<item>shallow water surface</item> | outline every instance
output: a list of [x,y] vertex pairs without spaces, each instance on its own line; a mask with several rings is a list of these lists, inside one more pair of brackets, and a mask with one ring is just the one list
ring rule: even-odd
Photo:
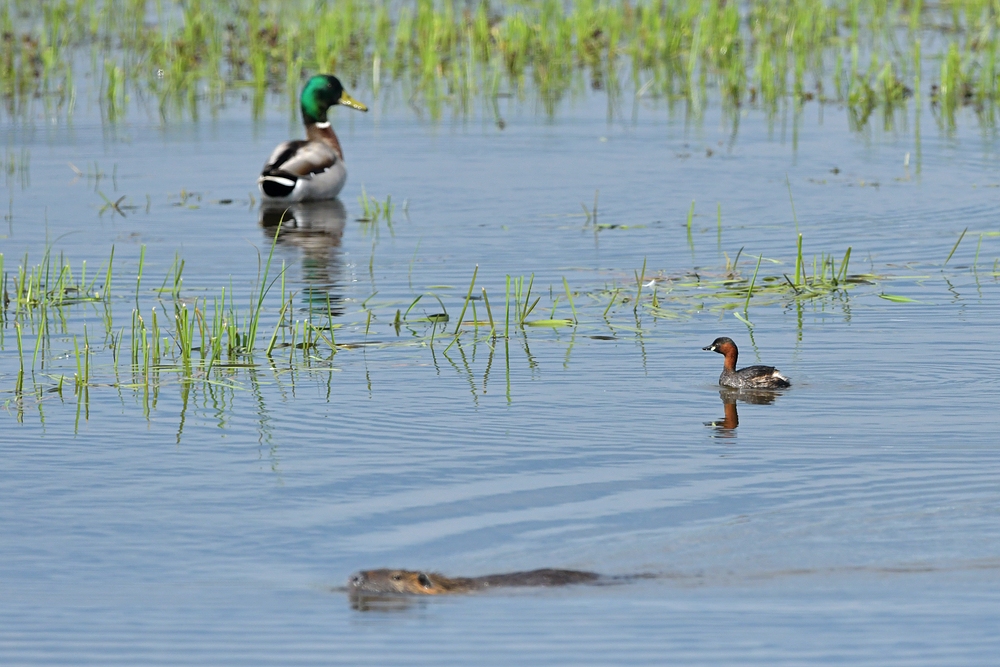
[[[11,318],[4,321],[0,368],[3,472],[0,487],[0,653],[5,664],[470,664],[664,664],[988,664],[1000,651],[1000,453],[996,405],[1000,381],[993,345],[1000,319],[997,139],[966,120],[953,135],[940,133],[927,113],[919,146],[913,128],[851,134],[843,110],[807,105],[798,119],[744,112],[737,133],[717,116],[696,124],[654,108],[608,123],[603,99],[573,101],[552,121],[512,104],[503,131],[485,121],[425,124],[403,107],[334,115],[351,174],[339,204],[303,208],[274,246],[298,320],[329,303],[340,350],[303,361],[286,346],[206,382],[184,382],[165,370],[151,393],[110,369],[102,305],[68,306],[36,394],[14,399],[18,354]],[[10,275],[25,252],[37,264],[47,246],[95,272],[115,245],[114,330],[127,327],[133,305],[173,312],[158,290],[178,255],[185,263],[181,296],[190,300],[229,289],[246,303],[276,227],[254,198],[256,173],[272,146],[298,130],[277,107],[258,125],[238,103],[217,119],[170,125],[137,121],[109,130],[96,118],[4,128],[8,151],[30,151],[28,173],[8,179],[9,213],[0,247]],[[462,576],[547,567],[658,575],[623,585],[504,591],[357,611],[338,590],[352,571],[385,566],[423,568]],[[711,297],[741,247],[740,273],[781,278],[794,270],[798,229],[810,274],[814,255],[851,256],[851,272],[869,276],[849,289],[814,299],[752,300],[744,323]],[[468,331],[448,347],[474,270],[500,320],[505,308],[506,276],[533,276],[542,317],[571,317],[562,278],[576,293],[577,327],[515,327],[508,339]],[[793,379],[793,388],[762,401],[718,391],[721,357],[699,349],[724,334],[741,346],[741,364],[772,363]],[[84,401],[53,378],[76,372],[72,337],[86,324],[100,362]],[[627,303],[644,263],[662,302],[658,312]],[[395,205],[391,224],[358,222],[364,193]],[[417,319],[444,309],[453,318],[433,343]],[[420,294],[411,325],[397,332],[392,319]],[[267,305],[268,338],[281,305]],[[144,282],[136,291],[135,276],[143,246]],[[121,214],[102,207],[124,195]]]

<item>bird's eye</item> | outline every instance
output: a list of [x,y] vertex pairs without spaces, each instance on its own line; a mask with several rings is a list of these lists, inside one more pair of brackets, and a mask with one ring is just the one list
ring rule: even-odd
[[395,574],[392,576],[392,580],[395,581],[400,581],[402,580],[402,576],[399,574]]

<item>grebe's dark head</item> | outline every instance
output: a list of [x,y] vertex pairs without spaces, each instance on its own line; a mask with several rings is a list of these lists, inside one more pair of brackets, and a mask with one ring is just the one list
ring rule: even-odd
[[353,98],[344,91],[342,84],[335,76],[322,74],[311,77],[304,86],[301,97],[301,109],[305,123],[319,123],[326,122],[328,107],[339,104],[363,111],[367,111],[367,107]]
[[701,349],[708,351],[713,351],[725,355],[730,353],[730,350],[736,351],[737,349],[736,345],[733,340],[727,337],[718,337],[711,344]]

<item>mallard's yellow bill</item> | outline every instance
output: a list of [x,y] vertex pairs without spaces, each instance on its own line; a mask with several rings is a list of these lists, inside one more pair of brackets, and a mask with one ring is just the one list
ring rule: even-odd
[[342,93],[338,101],[339,104],[346,106],[365,112],[368,110],[367,106],[353,98],[345,92]]

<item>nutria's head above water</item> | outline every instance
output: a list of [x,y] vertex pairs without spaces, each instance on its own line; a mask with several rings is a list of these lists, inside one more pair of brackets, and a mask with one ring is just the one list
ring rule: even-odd
[[378,569],[357,572],[348,579],[348,591],[355,594],[406,594],[433,595],[471,590],[474,586],[466,580],[458,579],[450,579],[439,574],[407,570],[385,569]]

